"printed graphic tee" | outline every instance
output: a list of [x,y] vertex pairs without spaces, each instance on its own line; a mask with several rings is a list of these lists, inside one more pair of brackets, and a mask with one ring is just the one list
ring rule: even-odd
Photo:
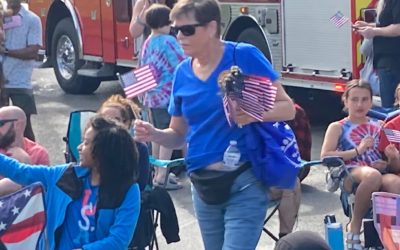
[[90,183],[90,178],[86,178],[84,181],[84,191],[82,197],[70,203],[67,209],[60,242],[59,247],[60,250],[69,250],[79,248],[88,243],[95,241],[96,219],[95,221],[96,207],[97,198],[98,190],[98,186],[92,186]]

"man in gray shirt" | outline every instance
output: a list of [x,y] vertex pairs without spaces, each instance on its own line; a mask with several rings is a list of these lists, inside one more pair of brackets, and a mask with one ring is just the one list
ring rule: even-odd
[[21,23],[16,27],[5,30],[5,44],[0,50],[0,52],[3,56],[3,69],[5,80],[5,93],[6,99],[11,99],[13,105],[18,106],[25,111],[27,121],[24,136],[34,141],[35,139],[31,123],[31,115],[37,113],[33,92],[31,79],[34,66],[34,61],[37,56],[38,52],[42,45],[42,31],[40,18],[38,16],[21,5],[21,0],[7,0],[8,8],[13,10],[13,15],[18,15],[21,19]]

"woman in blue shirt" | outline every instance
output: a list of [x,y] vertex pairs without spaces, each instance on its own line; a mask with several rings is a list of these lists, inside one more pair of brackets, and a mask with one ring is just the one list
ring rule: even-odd
[[[215,187],[206,187],[208,194],[204,194],[200,188],[192,188],[193,201],[197,219],[201,230],[204,245],[206,250],[236,249],[245,250],[255,249],[262,230],[268,202],[265,188],[246,165],[249,159],[246,154],[245,135],[244,130],[236,125],[230,126],[225,117],[221,93],[218,83],[219,76],[228,70],[235,64],[247,75],[254,75],[268,77],[277,88],[277,93],[274,108],[263,114],[264,121],[275,121],[290,120],[294,118],[295,112],[293,103],[282,87],[277,81],[279,77],[263,54],[254,46],[246,44],[237,44],[220,40],[220,30],[221,18],[218,3],[214,0],[180,0],[172,9],[170,17],[173,22],[172,29],[176,34],[185,54],[189,57],[178,66],[175,75],[169,108],[169,112],[172,116],[169,128],[162,130],[154,128],[151,124],[141,121],[135,121],[135,133],[136,139],[146,141],[153,141],[167,147],[178,148],[187,143],[188,151],[186,158],[187,168],[193,182],[193,174],[205,174],[219,172],[224,168],[223,155],[231,140],[235,140],[240,151],[242,165],[239,173],[232,172],[238,176],[233,179],[232,185],[228,185],[228,199],[218,204],[211,204],[206,197],[219,192],[221,186],[227,184],[229,172]],[[234,119],[237,124],[245,125],[257,121],[240,110],[236,110]]]
[[45,166],[34,166],[20,163],[4,155],[0,155],[0,174],[24,185],[40,181],[45,187],[46,218],[46,231],[47,239],[41,238],[40,249],[63,249],[67,250],[76,249],[114,249],[125,250],[130,242],[135,229],[140,209],[140,196],[138,184],[136,185],[138,153],[134,142],[126,129],[111,120],[96,116],[90,120],[88,127],[85,131],[83,141],[78,147],[80,158],[80,165],[62,165],[49,168]]

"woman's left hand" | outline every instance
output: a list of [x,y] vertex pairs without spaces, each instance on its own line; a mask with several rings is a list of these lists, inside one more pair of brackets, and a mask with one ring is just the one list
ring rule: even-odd
[[366,26],[368,27],[361,28],[356,31],[365,38],[367,39],[371,39],[371,38],[375,37],[375,27],[370,27]]

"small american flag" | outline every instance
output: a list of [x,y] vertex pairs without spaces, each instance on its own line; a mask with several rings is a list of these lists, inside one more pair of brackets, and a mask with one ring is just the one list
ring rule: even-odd
[[384,132],[389,142],[394,143],[400,143],[400,131],[386,128],[385,127]]
[[339,11],[335,13],[330,19],[331,22],[338,28],[339,28],[349,21],[349,18],[345,16],[344,16],[342,12]]
[[156,75],[154,67],[149,64],[145,65],[124,74],[119,77],[122,86],[124,90],[125,94],[127,98],[132,98],[141,94],[157,86]]
[[263,115],[264,111],[271,110],[274,106],[277,89],[268,78],[255,76],[244,76],[243,81],[243,88],[240,93],[234,92],[227,92],[223,98],[223,102],[225,114],[230,125],[232,124],[232,116],[235,112],[234,113],[232,102],[236,102],[241,109],[247,114],[255,119],[259,121],[263,121]]
[[33,249],[37,249],[39,239],[44,229],[46,220],[45,219],[45,213],[43,197],[43,188],[39,183],[35,183],[7,196],[0,198],[0,241],[5,245],[8,250]]

